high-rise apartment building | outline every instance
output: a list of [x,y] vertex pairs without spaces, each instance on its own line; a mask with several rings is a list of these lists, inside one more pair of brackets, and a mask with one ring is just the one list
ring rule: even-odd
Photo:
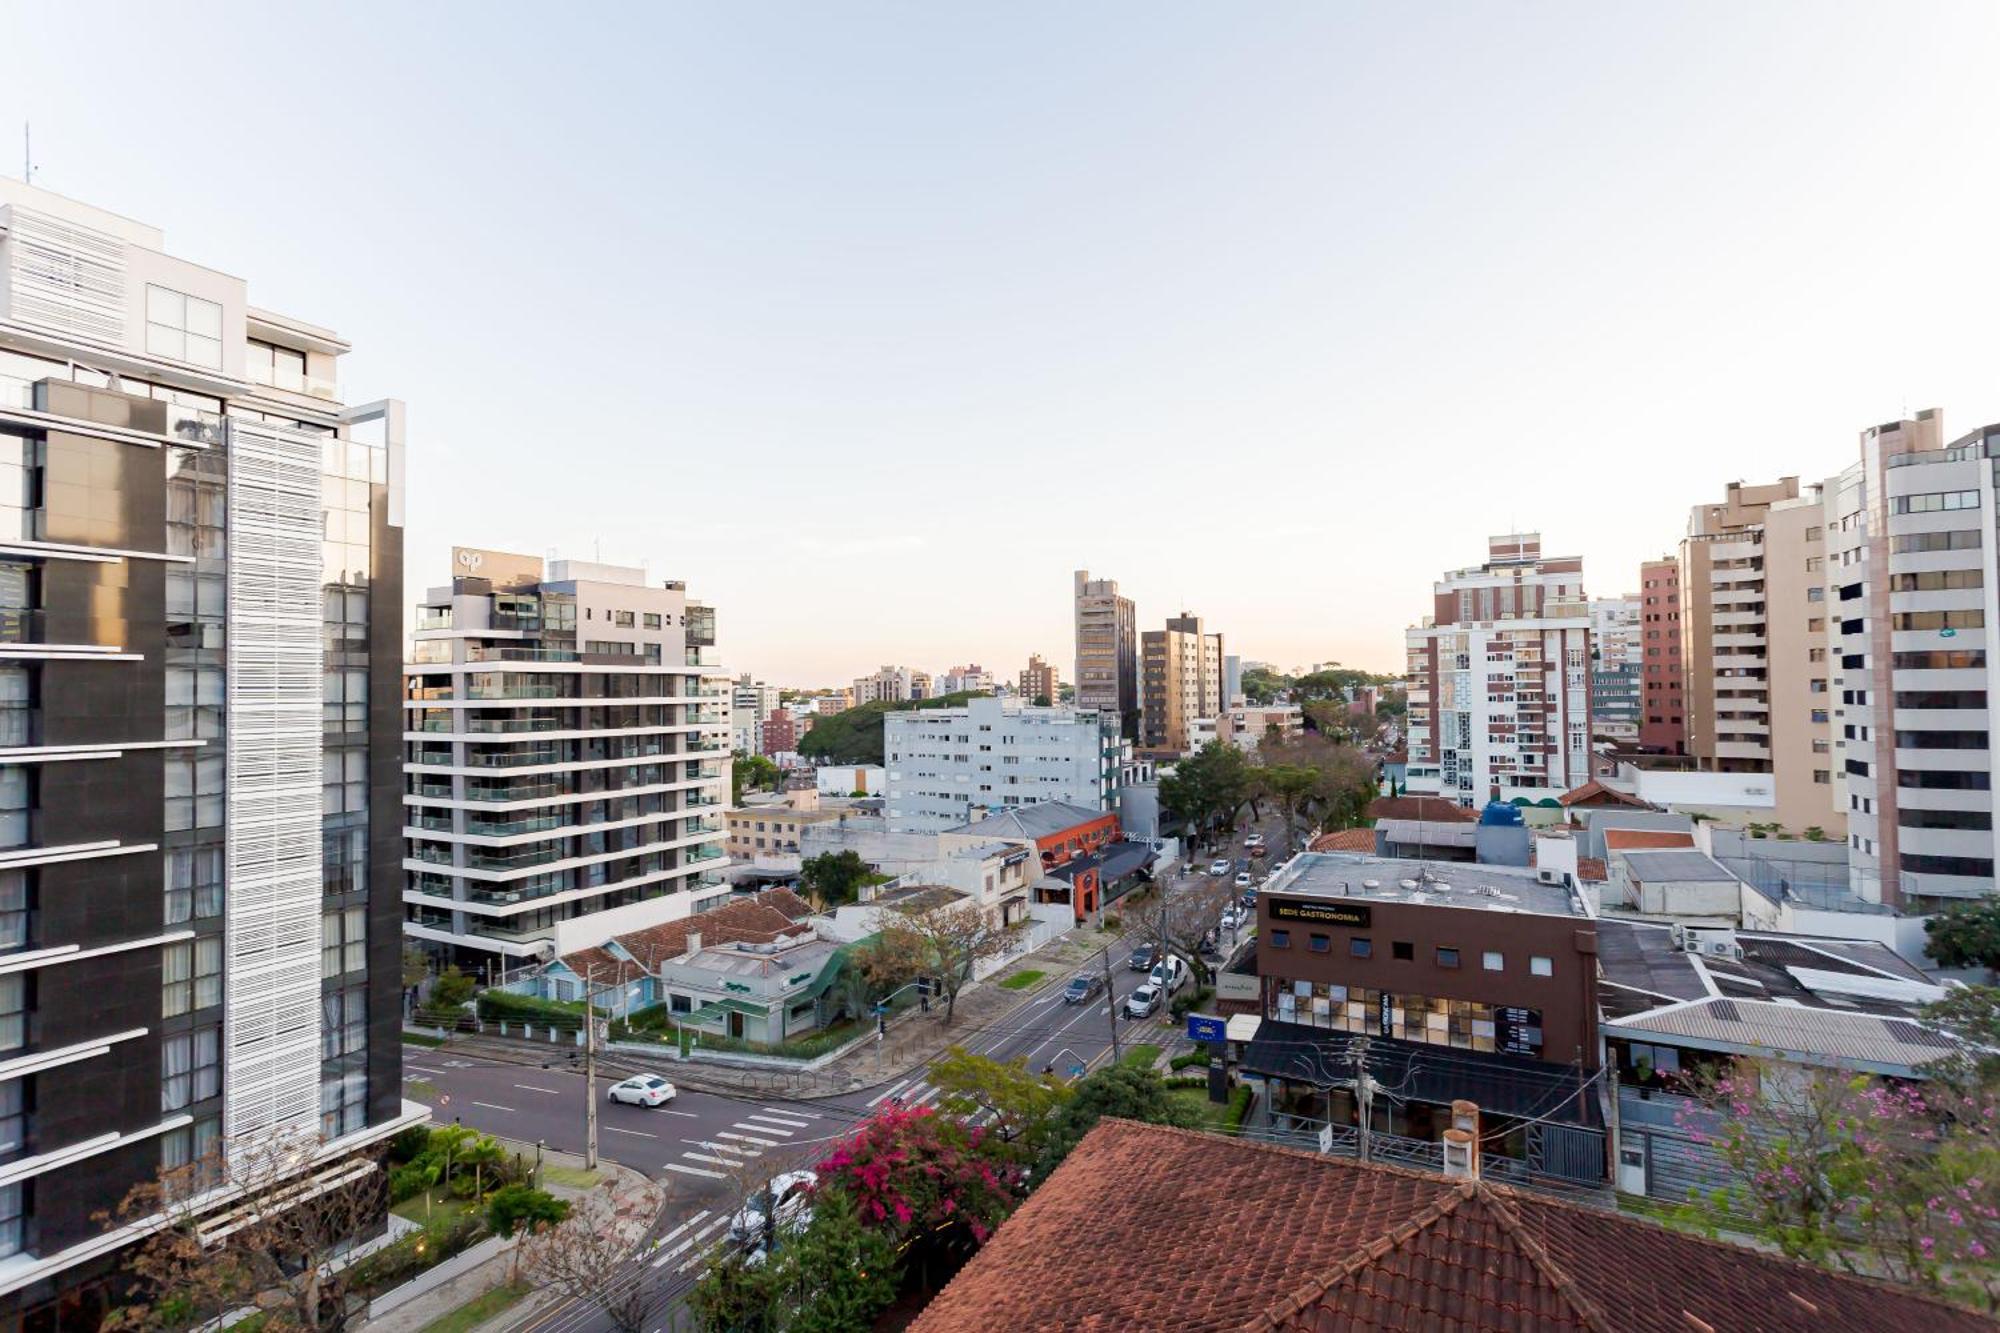
[[229,1164],[213,1202],[220,1211],[241,1194],[239,1167],[263,1145],[298,1146],[300,1176],[320,1183],[356,1168],[352,1152],[425,1116],[401,1098],[399,694],[403,507],[401,403],[344,406],[335,380],[347,343],[329,330],[250,305],[245,280],[167,254],[158,229],[14,181],[0,180],[0,844],[0,1324],[38,1328],[93,1327],[133,1229],[108,1235],[96,1215],[160,1172],[216,1153]]
[[690,618],[684,584],[649,585],[643,571],[612,566],[454,548],[452,583],[431,589],[418,613],[417,642],[406,685],[410,819],[405,931],[429,951],[468,970],[559,956],[623,933],[683,917],[726,897],[723,810],[730,788],[723,696],[703,693],[702,681],[715,671],[700,655],[713,641],[713,615]]
[[780,687],[754,680],[752,673],[743,673],[731,684],[729,714],[731,749],[751,756],[765,753],[764,723],[779,706]]
[[1595,737],[1625,745],[1637,745],[1639,734],[1643,659],[1640,597],[1636,594],[1618,598],[1591,599],[1589,604],[1592,633],[1592,729]]
[[1472,809],[1492,799],[1537,801],[1556,798],[1590,779],[1591,657],[1590,624],[1580,557],[1544,557],[1537,532],[1490,537],[1486,564],[1447,573],[1435,586],[1433,613],[1407,632],[1409,707],[1408,791],[1439,794]]
[[1641,625],[1643,661],[1639,744],[1644,750],[1675,755],[1683,753],[1685,738],[1684,680],[1681,631],[1682,586],[1678,557],[1669,556],[1641,564]]
[[1243,659],[1237,655],[1226,655],[1223,660],[1223,700],[1225,707],[1234,707],[1245,701],[1242,682],[1243,670]]
[[1090,578],[1086,569],[1074,573],[1075,660],[1075,705],[1117,718],[1121,734],[1128,738],[1137,737],[1140,711],[1139,692],[1139,644],[1134,602],[1119,594],[1116,580]]
[[936,684],[936,693],[940,696],[958,693],[990,693],[994,687],[994,679],[991,673],[977,663],[963,666],[954,666],[939,675]]
[[1992,894],[1996,858],[1990,709],[1996,688],[1996,523],[1995,460],[2000,458],[2000,426],[1988,426],[1945,445],[1941,413],[1932,410],[1862,432],[1858,460],[1824,485],[1826,615],[1835,755],[1846,813],[1851,886],[1864,897],[1921,911],[1948,900]]
[[1031,654],[1028,664],[1019,675],[1018,691],[1023,701],[1030,704],[1041,703],[1052,705],[1058,702],[1059,685],[1056,670],[1052,664],[1046,662],[1037,654]]
[[885,716],[886,820],[891,832],[941,831],[1012,808],[1053,801],[1095,810],[1114,809],[1122,744],[1106,717],[1094,710],[1036,706],[994,696],[978,696],[959,706],[891,712]]
[[925,697],[928,692],[929,678],[925,673],[913,671],[906,667],[885,665],[869,676],[857,677],[853,684],[853,706],[877,702],[904,702]]
[[1151,757],[1178,756],[1193,748],[1197,720],[1216,721],[1224,711],[1223,682],[1223,635],[1204,633],[1202,620],[1184,611],[1181,616],[1168,618],[1164,630],[1144,632],[1141,637],[1141,714],[1139,750]]
[[1838,832],[1845,826],[1834,797],[1826,634],[1823,503],[1818,485],[1802,488],[1795,476],[1764,485],[1729,484],[1723,501],[1693,507],[1679,560],[1685,751],[1704,772],[1771,775],[1772,821],[1796,832],[1812,827]]

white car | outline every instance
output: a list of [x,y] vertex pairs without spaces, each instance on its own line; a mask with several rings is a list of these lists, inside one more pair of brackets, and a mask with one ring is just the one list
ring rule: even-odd
[[1150,972],[1148,984],[1170,995],[1179,991],[1185,985],[1190,971],[1185,962],[1177,956],[1170,955]]
[[[816,1180],[816,1174],[808,1169],[780,1174],[769,1182],[769,1196],[774,1199],[778,1226],[788,1232],[800,1231],[811,1221],[810,1190]],[[765,1224],[764,1197],[761,1191],[755,1202],[747,1204],[732,1218],[729,1230],[730,1237],[737,1242],[757,1243],[762,1241]]]
[[638,1075],[626,1079],[612,1087],[608,1094],[608,1101],[615,1103],[621,1102],[650,1107],[659,1107],[673,1100],[677,1094],[674,1086],[664,1078],[650,1075]]
[[1225,859],[1213,861],[1208,868],[1208,873],[1214,877],[1222,877],[1228,875],[1233,867],[1233,861]]
[[1248,848],[1258,847],[1263,845],[1265,840],[1261,833],[1252,832],[1245,837],[1244,846]]
[[1234,880],[1234,884],[1236,888],[1241,889],[1251,887],[1252,883],[1252,877],[1249,872],[1245,871],[1237,874]]
[[1147,1018],[1153,1014],[1159,1006],[1161,998],[1159,989],[1150,982],[1137,987],[1128,997],[1125,1006],[1128,1017],[1135,1020]]

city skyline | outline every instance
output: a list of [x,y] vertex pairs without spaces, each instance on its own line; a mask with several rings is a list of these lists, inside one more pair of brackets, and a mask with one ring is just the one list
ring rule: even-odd
[[[318,311],[357,341],[346,396],[406,395],[429,447],[411,458],[411,567],[438,568],[453,543],[635,564],[701,586],[723,610],[732,662],[786,684],[837,683],[883,662],[1070,660],[1069,572],[1086,567],[1119,579],[1145,624],[1196,606],[1250,656],[1394,669],[1411,606],[1482,536],[1519,526],[1583,556],[1590,591],[1619,596],[1681,535],[1686,506],[1723,478],[1820,477],[1867,426],[1935,406],[1964,428],[2000,418],[1995,333],[1976,296],[2000,278],[1982,223],[1997,211],[1980,90],[2000,19],[1989,7],[1929,6],[1908,15],[1831,5],[1732,9],[1728,28],[1631,8],[1287,11],[1246,18],[1172,7],[1056,14],[743,12],[572,19],[576,39],[552,51],[530,25],[364,6],[323,13],[308,44],[225,5],[208,21],[132,8],[90,81],[39,54],[97,41],[97,19],[55,7],[16,10],[0,61],[0,142],[32,119],[40,186],[160,223],[201,258],[279,280],[285,306]],[[344,114],[303,128],[216,100],[142,95],[161,64],[272,70],[354,91]],[[1124,473],[1103,523],[1034,524],[1016,487],[1113,470]],[[194,166],[193,144],[224,142],[257,162],[260,198],[318,201],[273,219]],[[865,571],[869,605],[796,595],[803,568]],[[574,383],[561,414],[524,415],[513,385]],[[1004,549],[1008,576],[971,596],[968,573]],[[514,487],[458,486],[470,457]],[[1912,74],[1882,98],[1885,51]],[[1396,474],[1417,453],[1430,483]],[[609,280],[598,256],[633,255]]]

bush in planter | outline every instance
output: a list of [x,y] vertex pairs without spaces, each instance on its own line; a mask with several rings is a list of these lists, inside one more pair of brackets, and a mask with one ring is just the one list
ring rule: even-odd
[[1213,989],[1209,987],[1202,987],[1192,991],[1185,990],[1170,1001],[1170,1014],[1177,1022],[1185,1017],[1187,1013],[1208,1003],[1213,997]]

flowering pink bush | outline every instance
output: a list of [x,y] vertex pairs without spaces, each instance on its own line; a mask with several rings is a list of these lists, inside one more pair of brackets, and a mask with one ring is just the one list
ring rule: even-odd
[[944,1240],[960,1233],[981,1244],[1013,1208],[1019,1193],[1019,1169],[985,1149],[985,1133],[923,1106],[880,1110],[822,1160],[816,1168],[820,1187],[841,1189],[853,1199],[862,1225],[889,1229],[902,1236],[935,1235]]

